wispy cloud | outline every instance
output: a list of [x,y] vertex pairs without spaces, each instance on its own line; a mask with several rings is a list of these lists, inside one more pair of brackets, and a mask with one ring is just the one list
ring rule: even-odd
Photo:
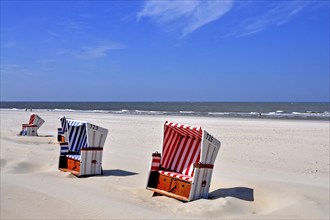
[[106,41],[100,41],[95,44],[96,45],[88,46],[82,46],[78,51],[74,52],[75,56],[80,59],[94,59],[103,57],[107,55],[109,51],[114,50],[124,49],[124,45],[120,44],[121,43]]
[[[183,37],[195,31],[213,21],[219,20],[218,25],[219,32],[226,32],[223,36],[227,37],[230,36],[239,37],[250,36],[262,32],[268,28],[281,26],[289,22],[304,11],[319,5],[330,7],[322,1],[256,1],[252,0],[248,1],[228,0],[217,0],[175,1],[171,0],[157,1],[153,1],[149,0],[144,4],[142,8],[137,14],[137,20],[139,21],[144,18],[148,18],[153,23],[165,29],[172,31],[178,31]],[[220,19],[226,14],[226,20]]]
[[[259,8],[260,13],[250,16],[242,18],[238,25],[235,25],[234,29],[230,35],[239,36],[237,37],[248,36],[253,35],[262,31],[272,26],[279,26],[283,25],[288,22],[292,19],[303,10],[306,6],[311,3],[308,1],[278,1],[280,2],[261,3],[255,6]],[[246,8],[241,8],[248,10],[247,6]],[[248,6],[251,7],[251,5]]]
[[230,10],[232,6],[232,0],[213,1],[200,0],[192,1],[176,1],[170,0],[168,1],[147,1],[141,11],[137,15],[138,21],[145,17],[149,17],[153,23],[169,28],[177,30],[184,36],[185,36],[195,31],[205,25],[211,22],[220,18]]

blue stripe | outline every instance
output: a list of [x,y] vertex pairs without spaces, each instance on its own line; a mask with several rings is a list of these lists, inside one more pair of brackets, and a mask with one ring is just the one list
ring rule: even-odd
[[79,132],[79,134],[77,138],[77,140],[76,147],[77,145],[76,151],[79,152],[81,148],[81,141],[84,137],[86,133],[85,130],[85,126],[80,126],[79,129],[80,127]]
[[74,133],[74,135],[72,137],[72,143],[71,141],[72,145],[71,143],[72,146],[71,146],[73,150],[71,151],[77,152],[77,150],[76,139],[80,132],[79,131],[81,127],[73,127]]
[[76,160],[80,160],[80,155],[65,155],[69,158],[71,158]]
[[60,118],[61,125],[63,132],[66,132],[67,130],[67,121],[65,117],[61,117],[63,118]]
[[87,147],[87,139],[86,130],[86,126],[85,124],[82,126],[74,127],[76,126],[71,127],[70,125],[69,130],[69,147],[70,151],[76,152],[79,153],[81,148],[83,148]]
[[87,136],[86,134],[82,142],[82,148],[87,148],[88,147],[87,142]]

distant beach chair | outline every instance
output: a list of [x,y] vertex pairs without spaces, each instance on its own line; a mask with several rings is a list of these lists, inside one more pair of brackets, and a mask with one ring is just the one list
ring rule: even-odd
[[22,132],[21,130],[20,135],[25,136],[38,136],[38,132],[37,134],[38,129],[42,126],[45,121],[38,115],[34,113],[33,112],[30,116],[29,123],[27,124],[22,124]]
[[98,175],[102,174],[102,165],[103,147],[108,133],[107,129],[94,125],[88,122],[82,121],[73,120],[62,117],[60,120],[63,131],[67,133],[67,137],[64,142],[60,142],[59,170],[72,173],[77,176],[81,176]]
[[221,145],[220,141],[218,140],[200,127],[193,127],[165,121],[163,131],[163,138],[162,155],[157,152],[152,155],[150,170],[146,189],[153,190],[155,195],[164,195],[183,201],[190,201],[202,198],[208,198],[210,184],[213,171],[214,163]]

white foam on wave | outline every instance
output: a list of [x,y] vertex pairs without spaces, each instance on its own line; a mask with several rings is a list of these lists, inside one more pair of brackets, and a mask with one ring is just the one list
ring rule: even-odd
[[191,111],[179,111],[180,113],[185,114],[192,114],[197,112]]
[[77,110],[69,109],[53,109],[53,111],[58,112],[73,112]]

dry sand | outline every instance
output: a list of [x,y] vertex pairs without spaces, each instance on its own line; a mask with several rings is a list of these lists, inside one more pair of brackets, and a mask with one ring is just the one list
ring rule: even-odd
[[[27,137],[17,136],[23,123],[27,123],[30,112],[1,110],[1,219],[169,219],[213,218],[219,219],[329,219],[329,121],[297,121],[208,118],[164,116],[143,116],[85,113],[36,111],[46,122],[38,131],[40,137]],[[210,199],[203,199],[185,203],[164,196],[152,197],[152,192],[145,189],[151,155],[155,151],[161,151],[162,125],[165,120],[202,127],[221,140],[222,145],[216,161],[210,191]],[[105,145],[103,157],[104,175],[85,178],[77,178],[68,173],[57,171],[59,148],[56,139],[59,115],[65,115],[71,118],[85,120],[108,129],[109,133]]]

